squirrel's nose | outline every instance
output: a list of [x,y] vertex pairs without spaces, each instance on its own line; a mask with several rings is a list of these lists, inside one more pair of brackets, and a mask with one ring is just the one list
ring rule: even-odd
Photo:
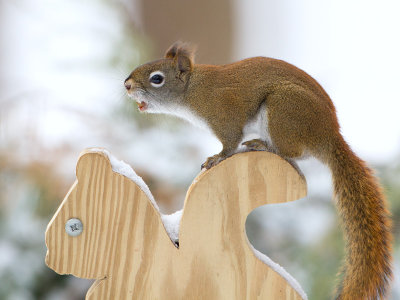
[[131,79],[126,79],[128,80],[125,80],[124,84],[126,89],[129,91],[131,89],[132,85]]

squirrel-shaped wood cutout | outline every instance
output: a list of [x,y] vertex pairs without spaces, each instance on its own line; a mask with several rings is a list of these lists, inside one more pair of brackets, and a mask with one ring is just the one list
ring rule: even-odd
[[[161,216],[146,186],[128,176],[132,169],[118,170],[114,158],[106,151],[98,149],[88,149],[81,154],[77,165],[76,180],[49,224],[46,233],[46,243],[47,247],[46,264],[57,273],[74,275],[81,278],[97,279],[87,293],[86,299],[246,299],[307,299],[301,287],[285,272],[273,263],[266,264],[258,258],[260,254],[250,245],[245,232],[245,221],[251,211],[262,205],[292,201],[306,196],[306,184],[303,177],[285,160],[274,154],[266,152],[247,152],[234,155],[211,169],[203,172],[194,180],[187,193],[180,222],[179,247],[171,241],[162,221]],[[64,228],[71,218],[79,219],[84,227],[80,235],[69,236]]]

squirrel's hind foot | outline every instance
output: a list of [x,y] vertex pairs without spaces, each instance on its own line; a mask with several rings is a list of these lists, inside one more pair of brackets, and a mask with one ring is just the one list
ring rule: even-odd
[[254,139],[242,143],[242,145],[246,146],[247,149],[245,150],[250,151],[269,151],[271,152],[268,146],[267,142],[259,139]]

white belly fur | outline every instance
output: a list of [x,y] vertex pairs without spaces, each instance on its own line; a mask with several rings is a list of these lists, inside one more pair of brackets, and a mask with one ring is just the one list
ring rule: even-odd
[[157,108],[148,112],[153,113],[159,113],[171,115],[179,118],[186,121],[199,128],[211,132],[209,133],[213,133],[206,121],[191,111],[187,108],[183,106],[171,104],[168,105],[166,104],[161,105],[155,107]]
[[[248,141],[254,139],[259,139],[263,141],[267,142],[268,147],[269,147],[271,151],[274,147],[273,146],[272,140],[269,133],[268,126],[268,121],[266,108],[266,104],[263,104],[260,108],[258,112],[255,117],[248,122],[243,129],[243,133],[242,142]],[[238,150],[241,151],[245,150],[245,147],[240,144]]]

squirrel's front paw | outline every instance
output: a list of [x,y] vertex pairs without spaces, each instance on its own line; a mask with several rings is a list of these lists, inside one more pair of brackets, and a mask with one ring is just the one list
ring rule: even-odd
[[201,165],[201,169],[206,168],[206,169],[210,169],[212,167],[216,165],[220,162],[226,158],[220,154],[216,154],[216,155],[207,158],[207,160]]

